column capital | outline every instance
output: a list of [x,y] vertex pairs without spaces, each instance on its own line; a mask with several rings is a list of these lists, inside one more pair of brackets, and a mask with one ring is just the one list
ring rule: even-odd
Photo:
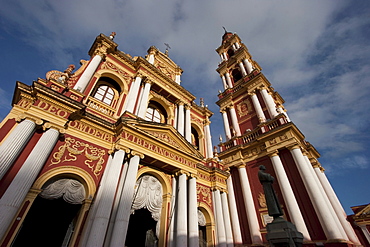
[[178,105],[184,105],[185,103],[183,101],[179,100],[178,99],[175,103]]
[[205,126],[210,125],[211,121],[207,118],[207,119],[203,121],[203,123]]
[[131,155],[135,156],[135,155],[140,157],[142,159],[146,156],[142,153],[135,150],[131,150]]
[[296,149],[301,149],[301,147],[297,144],[293,144],[289,146],[287,146],[287,149],[291,151],[291,150]]
[[270,157],[277,156],[279,156],[279,154],[278,150],[275,150],[268,153],[269,158]]
[[187,171],[183,170],[179,170],[177,171],[173,174],[177,177],[179,177],[181,175],[185,174],[186,176],[190,176],[190,173]]
[[235,166],[239,169],[240,168],[246,168],[246,164],[242,163],[238,165]]
[[99,47],[94,51],[93,56],[93,57],[98,56],[99,56],[104,60],[107,53],[107,47],[105,46],[101,46]]
[[141,71],[139,71],[134,75],[133,79],[134,79],[138,77],[142,79],[143,80],[144,79],[145,81],[146,78]]
[[130,153],[130,149],[129,148],[122,145],[118,143],[117,142],[114,146],[115,151],[120,150],[122,150],[127,153]]
[[189,104],[184,104],[185,111],[186,110],[190,110],[191,109],[191,105]]
[[66,131],[64,127],[53,123],[47,122],[48,123],[44,123],[42,127],[44,131],[45,131],[49,129],[54,129],[60,133],[61,134],[65,134]]
[[198,179],[198,175],[193,173],[189,173],[188,177],[191,178],[193,178]]
[[254,90],[247,93],[250,97],[251,96],[256,95],[255,91]]
[[143,82],[148,84],[153,85],[154,83],[155,82],[147,77],[143,77],[139,76],[141,77]]

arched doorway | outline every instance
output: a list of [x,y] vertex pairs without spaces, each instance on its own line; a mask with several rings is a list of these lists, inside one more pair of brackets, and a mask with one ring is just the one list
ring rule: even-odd
[[136,183],[134,196],[132,206],[125,246],[130,247],[134,246],[137,247],[156,247],[157,245],[160,228],[160,220],[163,197],[162,186],[159,180],[155,176],[145,174],[139,178]]
[[206,221],[205,217],[202,211],[198,209],[198,217],[199,241],[199,247],[207,247],[207,236]]
[[12,245],[13,247],[30,246],[67,246],[72,235],[78,212],[85,197],[85,191],[83,185],[77,181],[72,179],[61,179],[56,181],[49,183],[37,197],[31,207]]
[[156,226],[157,222],[153,219],[149,210],[143,208],[135,211],[130,217],[128,230],[125,245],[128,247],[147,247],[151,246],[153,247],[157,246],[158,239],[156,236]]

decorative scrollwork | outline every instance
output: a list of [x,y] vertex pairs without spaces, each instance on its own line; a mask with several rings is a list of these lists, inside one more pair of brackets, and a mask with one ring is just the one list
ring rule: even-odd
[[98,149],[98,148],[91,145],[74,139],[70,137],[66,137],[64,145],[59,147],[57,152],[53,153],[51,163],[49,166],[59,164],[65,162],[73,162],[77,160],[79,155],[83,154],[86,159],[84,163],[93,173],[97,177],[99,176],[101,171],[103,167],[104,159],[103,157],[106,153],[106,151],[102,149]]

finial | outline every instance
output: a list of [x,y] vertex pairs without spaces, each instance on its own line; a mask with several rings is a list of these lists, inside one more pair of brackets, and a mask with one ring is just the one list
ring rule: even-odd
[[202,98],[200,98],[200,106],[203,107],[204,107],[204,99]]
[[116,34],[116,32],[112,32],[109,37],[112,41],[113,40]]
[[164,43],[164,44],[166,47],[165,54],[168,55],[168,50],[171,49],[171,48],[168,43]]
[[223,28],[225,32],[226,34],[227,32],[227,31],[225,27],[223,25]]

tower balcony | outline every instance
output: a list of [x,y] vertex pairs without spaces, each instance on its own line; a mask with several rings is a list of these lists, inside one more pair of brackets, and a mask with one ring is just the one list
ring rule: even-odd
[[219,144],[220,152],[223,152],[237,146],[241,146],[246,145],[257,140],[258,139],[268,132],[275,130],[281,126],[286,125],[284,124],[290,123],[289,122],[284,114],[280,114],[273,119],[269,121],[260,124],[257,128],[252,131],[249,131],[244,134],[240,136],[235,136],[226,142],[222,143]]

